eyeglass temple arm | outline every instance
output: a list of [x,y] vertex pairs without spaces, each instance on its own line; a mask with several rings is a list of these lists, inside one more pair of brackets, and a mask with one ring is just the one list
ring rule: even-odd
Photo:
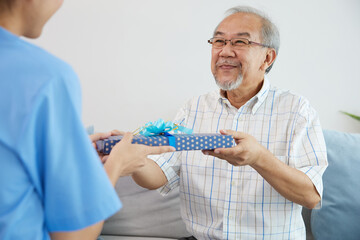
[[249,44],[252,44],[265,47],[270,48],[272,48],[270,46],[263,44],[251,41],[249,41]]

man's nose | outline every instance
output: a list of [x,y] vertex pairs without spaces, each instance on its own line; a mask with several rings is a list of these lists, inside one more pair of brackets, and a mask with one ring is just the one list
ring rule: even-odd
[[226,57],[235,57],[235,53],[232,45],[230,41],[228,41],[225,46],[221,49],[219,56]]

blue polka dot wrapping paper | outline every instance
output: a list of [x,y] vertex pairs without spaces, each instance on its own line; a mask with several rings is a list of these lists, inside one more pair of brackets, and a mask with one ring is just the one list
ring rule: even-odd
[[[212,150],[218,148],[229,148],[233,146],[233,137],[230,135],[226,135],[207,133],[198,133],[196,134],[181,134],[161,135],[151,136],[135,135],[133,138],[132,143],[138,144],[142,144],[150,146],[172,146],[178,151],[203,150]],[[109,154],[117,142],[121,141],[122,136],[112,136],[108,138],[103,140],[96,141],[97,149],[100,153]]]

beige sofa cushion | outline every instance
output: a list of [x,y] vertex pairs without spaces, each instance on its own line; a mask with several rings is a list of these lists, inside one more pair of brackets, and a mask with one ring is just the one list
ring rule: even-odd
[[180,215],[180,210],[179,195],[178,191],[174,191],[165,197],[161,196],[156,190],[148,190],[140,187],[133,181],[131,177],[124,177],[119,179],[116,185],[117,192],[123,204],[123,208],[117,213],[106,221],[102,233],[103,235],[124,236],[131,236],[146,237],[178,238],[190,236],[185,227]]

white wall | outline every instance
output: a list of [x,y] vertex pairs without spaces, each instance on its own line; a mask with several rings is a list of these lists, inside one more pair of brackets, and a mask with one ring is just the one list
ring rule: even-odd
[[210,71],[210,48],[207,41],[228,8],[241,4],[247,4],[265,11],[279,27],[281,36],[281,46],[277,61],[269,75],[271,83],[281,88],[290,89],[307,97],[318,112],[324,128],[353,132],[360,132],[360,123],[339,113],[340,109],[360,115],[360,78],[358,72],[360,65],[360,0],[306,0],[298,1],[276,0],[237,1],[233,0],[138,0],[134,1],[118,0],[67,0],[61,8],[45,27],[43,35],[34,42],[70,63],[79,75],[83,89],[83,115],[85,125],[94,124],[97,131],[106,131],[116,128],[121,130],[132,131],[149,121],[154,121],[161,117],[166,120],[171,120],[179,107],[189,98],[217,88]]

